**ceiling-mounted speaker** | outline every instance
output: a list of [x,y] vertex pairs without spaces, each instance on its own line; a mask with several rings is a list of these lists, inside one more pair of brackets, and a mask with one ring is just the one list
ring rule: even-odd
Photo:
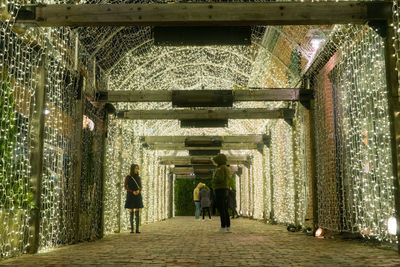
[[157,26],[153,28],[154,36],[154,45],[159,46],[198,46],[221,45],[251,45],[251,26],[184,26],[177,27],[161,26]]
[[228,119],[191,119],[189,120],[180,120],[180,124],[182,128],[215,128],[222,127],[220,128],[228,127]]

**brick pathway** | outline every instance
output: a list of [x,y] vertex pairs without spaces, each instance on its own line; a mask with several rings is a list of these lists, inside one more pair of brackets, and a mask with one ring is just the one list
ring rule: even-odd
[[339,266],[343,267],[352,266],[400,266],[400,256],[393,250],[381,249],[368,246],[356,241],[346,241],[335,239],[317,239],[301,233],[289,233],[284,226],[270,225],[247,219],[236,219],[232,221],[232,233],[217,233],[219,218],[217,217],[211,221],[196,221],[190,217],[178,217],[169,220],[142,226],[140,234],[131,234],[126,232],[109,236],[94,242],[87,242],[60,248],[49,252],[32,255],[24,255],[18,258],[0,261],[0,266],[85,266],[89,265],[110,266],[191,266],[195,265],[206,266]]

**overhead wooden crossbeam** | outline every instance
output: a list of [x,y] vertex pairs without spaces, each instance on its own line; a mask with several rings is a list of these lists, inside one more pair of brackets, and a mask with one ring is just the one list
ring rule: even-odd
[[276,119],[285,118],[289,119],[294,117],[294,110],[290,109],[278,109],[272,110],[264,108],[255,108],[253,109],[219,109],[179,110],[135,110],[118,112],[117,117],[121,119],[142,120],[172,120],[176,119],[180,120],[213,119],[221,120],[226,119]]
[[222,146],[218,147],[188,147],[183,144],[165,143],[163,144],[150,144],[148,148],[154,150],[248,150],[257,149],[258,145],[255,143],[230,143],[222,144]]
[[226,143],[259,143],[263,142],[263,135],[259,135],[255,134],[256,135],[247,135],[225,136],[145,136],[141,137],[141,141],[149,144],[160,143],[183,143],[187,140],[191,141],[204,140],[220,140]]
[[213,169],[211,168],[198,169],[191,167],[175,167],[171,169],[171,172],[175,174],[184,174],[189,175],[193,173],[194,174],[209,174],[213,172]]
[[251,3],[186,3],[164,4],[84,4],[80,5],[68,4],[30,5],[22,6],[16,18],[16,23],[28,23],[46,27],[51,26],[133,26],[137,25],[158,26],[235,26],[258,25],[298,25],[345,24],[350,23],[363,24],[368,21],[389,19],[392,15],[391,9],[393,2],[374,1],[372,2],[281,2]]
[[[309,99],[311,96],[304,91],[298,88],[290,88],[286,89],[278,88],[272,88],[270,89],[241,89],[233,90],[233,101],[298,101],[301,99]],[[102,102],[171,102],[173,97],[174,90],[167,91],[165,90],[142,90],[140,91],[111,91],[98,93],[97,97],[97,101]]]
[[[159,157],[159,164],[164,165],[198,165],[211,164],[211,157],[205,156],[163,156]],[[227,159],[227,164],[235,165],[242,164],[249,164],[249,160],[248,160],[247,156],[228,156]]]

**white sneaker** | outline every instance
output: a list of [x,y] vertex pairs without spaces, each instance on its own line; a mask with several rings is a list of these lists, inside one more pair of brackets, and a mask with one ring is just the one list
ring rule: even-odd
[[231,231],[230,227],[227,227],[225,228],[227,233],[231,233]]
[[225,233],[226,232],[225,228],[219,228],[218,232],[221,233]]

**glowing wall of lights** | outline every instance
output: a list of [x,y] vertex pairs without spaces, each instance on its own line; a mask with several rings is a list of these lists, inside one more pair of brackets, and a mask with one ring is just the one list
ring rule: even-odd
[[253,188],[253,218],[258,219],[263,219],[263,208],[264,210],[263,195],[264,192],[263,187],[264,183],[263,170],[263,160],[262,156],[263,156],[260,152],[256,151],[255,151],[251,154],[253,154],[253,163],[251,167],[252,168]]
[[307,158],[308,156],[306,150],[306,133],[305,108],[301,105],[297,105],[296,113],[294,121],[293,140],[294,156],[294,175],[295,191],[296,197],[295,201],[297,209],[296,211],[297,223],[303,225],[305,221],[307,210],[311,204],[309,201],[309,192],[311,188],[309,188],[309,184],[307,166]]
[[27,241],[29,234],[29,222],[33,203],[30,180],[30,163],[29,158],[31,149],[30,144],[30,133],[37,130],[30,125],[29,120],[30,113],[35,107],[36,103],[31,101],[38,83],[36,72],[42,51],[39,49],[35,51],[31,45],[25,43],[9,29],[9,22],[0,22],[1,27],[0,34],[0,41],[2,45],[0,51],[0,114],[1,118],[0,125],[0,156],[1,160],[0,167],[0,184],[1,188],[0,209],[0,257],[4,258],[18,255],[24,252],[29,245]]
[[[164,219],[168,217],[169,203],[169,181],[167,171],[160,171],[164,168],[158,165],[158,151],[143,149],[139,136],[143,136],[145,128],[138,127],[142,123],[138,121],[129,122],[111,119],[108,130],[107,155],[107,163],[113,163],[113,166],[107,166],[107,175],[105,183],[112,186],[106,188],[105,197],[106,201],[105,206],[105,214],[110,214],[111,218],[105,218],[106,233],[110,234],[120,227],[121,231],[125,231],[130,227],[129,220],[129,212],[124,208],[126,193],[124,186],[124,180],[129,171],[130,165],[134,163],[138,164],[140,169],[139,173],[143,188],[142,194],[144,207],[141,213],[141,224],[148,223]],[[120,201],[119,213],[115,211],[115,200]]]
[[104,186],[105,190],[104,199],[104,234],[109,234],[118,231],[119,209],[115,209],[116,203],[119,203],[121,195],[120,191],[122,186],[120,182],[121,177],[122,163],[120,159],[122,151],[122,137],[119,132],[120,128],[116,125],[121,121],[114,120],[110,120],[108,127],[108,136],[106,144],[105,173]]
[[328,229],[339,230],[339,215],[337,194],[336,165],[336,150],[334,138],[334,120],[333,113],[332,86],[327,76],[328,73],[337,60],[335,56],[328,62],[329,69],[324,68],[316,77],[315,94],[315,121],[319,123],[315,127],[315,131],[316,153],[315,158],[319,160],[316,161],[317,191],[318,201],[318,222],[320,226]]
[[240,213],[244,216],[249,216],[250,212],[249,207],[249,172],[247,167],[246,166],[242,166],[242,173],[240,177],[240,202],[237,203],[238,208],[240,208]]
[[295,214],[294,205],[294,185],[293,162],[292,130],[290,125],[288,125],[285,121],[280,119],[275,122],[271,128],[271,166],[272,170],[271,175],[273,186],[273,200],[274,220],[280,223],[294,223]]
[[348,40],[340,51],[340,60],[331,73],[330,77],[336,91],[335,97],[341,112],[342,131],[336,134],[337,144],[341,145],[340,155],[343,172],[337,175],[342,187],[340,192],[343,203],[342,226],[345,230],[359,231],[367,237],[373,236],[379,240],[394,242],[394,238],[387,231],[387,221],[394,213],[394,181],[391,164],[391,146],[389,124],[384,55],[384,46],[382,38],[371,29],[361,28],[354,28],[360,31],[360,41]]
[[[400,40],[400,11],[399,9],[400,5],[398,0],[393,0],[393,9],[392,7],[393,13],[393,23],[395,40],[395,44]],[[394,45],[396,59],[396,63],[397,69],[400,64],[400,47],[397,45]],[[400,92],[400,88],[399,86],[399,90]]]
[[266,146],[264,146],[263,155],[263,161],[262,165],[264,181],[263,186],[263,196],[264,194],[263,200],[264,206],[263,210],[265,219],[270,219],[271,209],[271,181],[270,152],[270,148]]

